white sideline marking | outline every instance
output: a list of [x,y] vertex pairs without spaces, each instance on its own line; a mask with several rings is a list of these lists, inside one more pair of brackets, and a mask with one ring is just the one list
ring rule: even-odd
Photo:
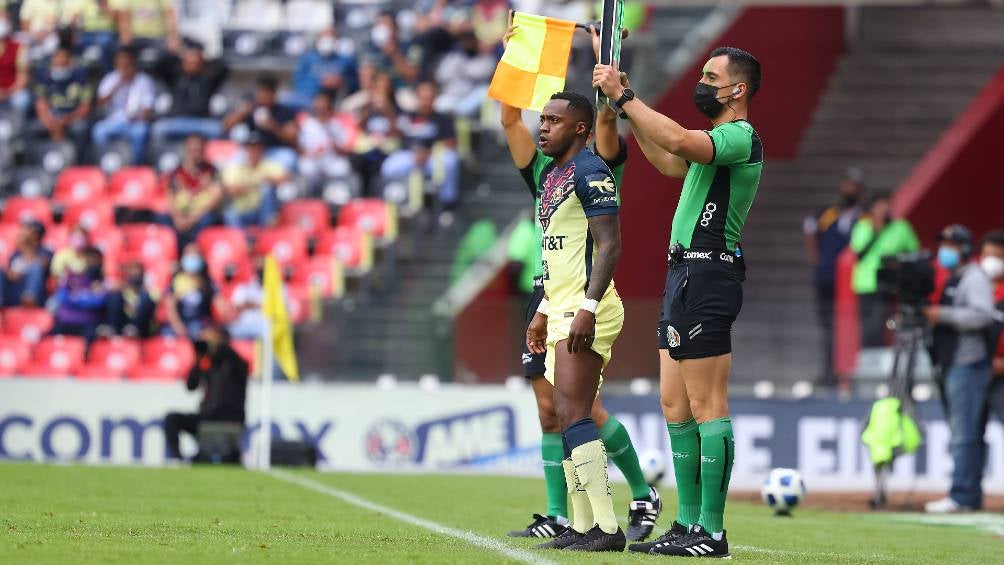
[[940,515],[928,514],[897,513],[884,516],[898,522],[918,523],[928,525],[963,526],[974,527],[995,535],[1004,535],[1004,517],[997,514],[985,513],[965,513]]
[[402,522],[467,542],[472,545],[503,555],[511,559],[525,563],[543,565],[556,565],[554,562],[526,550],[511,547],[497,540],[467,531],[456,529],[373,502],[352,493],[338,489],[316,481],[273,469],[268,474],[276,479],[318,492],[370,511],[383,514]]

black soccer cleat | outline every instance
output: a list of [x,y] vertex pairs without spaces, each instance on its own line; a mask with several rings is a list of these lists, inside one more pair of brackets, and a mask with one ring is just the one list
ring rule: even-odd
[[644,553],[648,553],[657,545],[661,543],[668,542],[672,543],[681,539],[689,533],[688,528],[674,520],[671,528],[661,536],[650,542],[631,544],[628,549],[632,552]]
[[619,527],[615,533],[609,534],[600,529],[599,525],[596,525],[587,532],[574,544],[565,549],[572,551],[607,552],[620,552],[624,550],[626,543],[626,539],[623,532]]
[[586,535],[581,533],[580,533],[570,527],[566,527],[562,533],[548,542],[536,546],[537,549],[565,549],[575,544]]
[[689,533],[675,542],[660,542],[649,551],[650,554],[690,557],[702,557],[732,559],[728,549],[728,544],[724,531],[721,540],[716,540],[699,525],[694,525]]
[[650,486],[650,493],[649,500],[635,500],[630,503],[628,517],[628,526],[626,534],[626,539],[630,541],[641,541],[647,538],[651,534],[662,511],[662,502],[657,491]]
[[558,536],[566,530],[567,526],[560,524],[555,518],[538,514],[533,514],[534,521],[525,528],[521,530],[510,531],[507,535],[510,537],[521,537],[528,538],[532,537],[543,538],[553,538]]

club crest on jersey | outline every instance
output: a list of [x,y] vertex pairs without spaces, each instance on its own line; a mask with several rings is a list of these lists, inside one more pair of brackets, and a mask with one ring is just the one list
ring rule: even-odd
[[565,170],[552,169],[544,179],[538,213],[543,230],[547,231],[551,218],[561,204],[574,190],[574,183],[575,163],[571,162]]

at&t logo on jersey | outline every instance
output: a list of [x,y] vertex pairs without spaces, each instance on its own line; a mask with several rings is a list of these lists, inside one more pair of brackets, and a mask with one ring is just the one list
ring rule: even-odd
[[700,223],[702,227],[709,227],[711,221],[717,209],[717,205],[713,202],[708,202],[706,205],[702,214]]
[[556,251],[564,249],[564,240],[568,237],[564,235],[559,235],[555,236],[545,235],[542,240],[542,249],[548,251]]

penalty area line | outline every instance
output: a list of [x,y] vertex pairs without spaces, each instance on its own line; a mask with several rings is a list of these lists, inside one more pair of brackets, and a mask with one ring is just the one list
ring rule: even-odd
[[376,503],[352,493],[338,489],[316,481],[277,470],[273,470],[266,473],[275,479],[314,491],[370,511],[386,515],[396,520],[431,531],[438,534],[458,539],[476,547],[500,554],[511,559],[525,563],[544,565],[555,565],[554,562],[534,553],[518,548],[511,547],[497,540],[471,532],[450,527]]

